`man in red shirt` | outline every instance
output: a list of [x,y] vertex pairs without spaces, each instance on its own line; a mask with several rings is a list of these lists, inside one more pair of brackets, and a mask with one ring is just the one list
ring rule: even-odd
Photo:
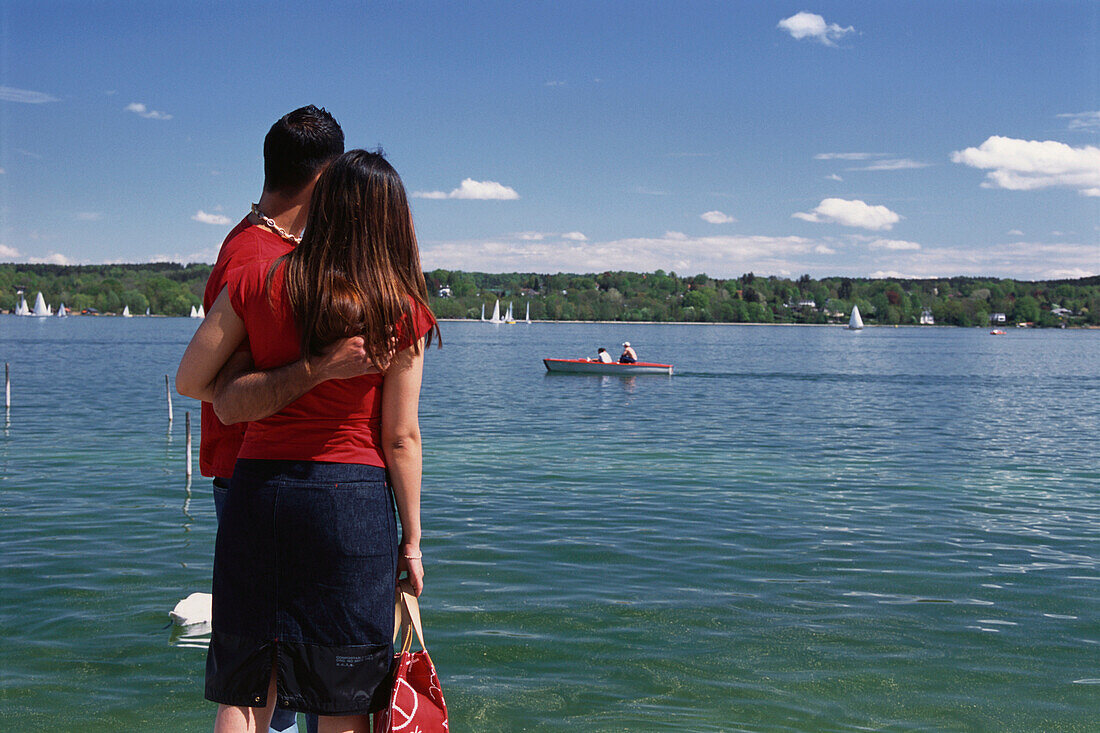
[[[205,288],[204,307],[208,312],[234,270],[252,262],[272,260],[290,251],[300,239],[314,185],[326,165],[344,151],[344,135],[337,121],[324,109],[310,105],[290,112],[273,125],[264,140],[264,187],[258,204],[226,237]],[[362,348],[362,339],[355,337],[336,343],[322,358],[306,358],[271,371],[253,371],[251,355],[243,346],[226,367],[222,374],[246,374],[233,393],[243,412],[275,412],[326,380],[348,378],[374,371]],[[214,480],[215,510],[220,517],[247,423],[226,425],[219,420],[210,403],[201,403],[200,472]],[[273,731],[286,731],[294,725],[294,713],[278,708],[271,724]],[[316,729],[316,720],[309,720],[311,731]]]

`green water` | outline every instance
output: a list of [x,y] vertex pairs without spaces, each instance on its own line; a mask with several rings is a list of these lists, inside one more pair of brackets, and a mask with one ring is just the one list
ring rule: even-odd
[[[1100,332],[1018,330],[994,339],[983,329],[869,329],[861,333],[822,328],[446,323],[444,348],[428,357],[422,403],[425,456],[424,511],[427,589],[422,601],[430,649],[441,674],[454,731],[1097,730],[1100,717]],[[215,524],[208,482],[197,478],[188,496],[184,479],[183,413],[198,406],[177,396],[172,431],[167,430],[163,375],[173,369],[196,323],[187,319],[20,319],[0,316],[0,358],[13,364],[13,405],[0,445],[0,730],[207,730],[214,707],[202,700],[203,638],[187,639],[168,627],[167,611],[189,592],[208,589]],[[580,355],[632,341],[642,358],[675,363],[676,376],[624,379],[546,375],[539,359]]]

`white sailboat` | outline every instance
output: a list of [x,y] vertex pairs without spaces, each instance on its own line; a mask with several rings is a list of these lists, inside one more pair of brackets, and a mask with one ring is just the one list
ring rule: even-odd
[[44,298],[40,290],[37,294],[34,308],[32,314],[37,317],[43,317],[51,315],[50,309],[46,305]]
[[497,324],[501,323],[499,298],[495,303],[493,312],[491,317],[490,322]]
[[150,311],[150,307],[147,307],[146,309],[145,316],[149,316],[151,315]]
[[851,315],[848,327],[849,330],[860,330],[864,328],[864,325],[857,306],[854,305]]
[[196,318],[198,317],[197,310],[194,306],[191,306],[189,316],[191,318]]
[[530,305],[529,300],[526,305],[526,312],[524,321],[527,325],[531,323],[530,316]]
[[18,291],[19,297],[19,301],[15,310],[15,315],[20,316],[26,316],[30,315],[30,311],[24,296],[23,291]]
[[129,309],[128,305],[125,305],[123,311],[121,315],[126,318],[130,318],[133,316],[132,315]]
[[515,320],[513,316],[513,307],[512,302],[509,302],[508,308],[506,314],[504,318],[504,322],[510,324],[515,324]]
[[480,321],[483,322],[486,320],[485,317],[485,305],[483,302],[481,305],[481,310]]
[[206,313],[205,315],[204,305],[200,304],[197,315],[198,318],[205,318]]
[[68,313],[67,309],[63,302],[59,306],[56,316],[62,318],[67,317]]

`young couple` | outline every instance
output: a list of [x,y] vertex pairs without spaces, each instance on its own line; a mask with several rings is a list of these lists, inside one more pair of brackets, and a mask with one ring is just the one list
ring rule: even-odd
[[213,478],[218,525],[213,576],[213,630],[206,668],[206,698],[219,703],[215,732],[283,730],[293,724],[293,711],[316,715],[321,733],[368,730],[370,714],[388,703],[396,582],[403,572],[417,596],[423,588],[420,515],[421,450],[417,411],[424,350],[440,332],[429,307],[410,210],[401,178],[379,153],[344,149],[344,133],[328,111],[311,106],[293,111],[274,124],[264,140],[264,187],[259,202],[225,239],[204,293],[207,314],[184,354],[176,378],[179,393],[202,400],[201,472]]

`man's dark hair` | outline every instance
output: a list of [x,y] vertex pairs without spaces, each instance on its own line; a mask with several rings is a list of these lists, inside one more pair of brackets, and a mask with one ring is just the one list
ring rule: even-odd
[[280,119],[271,127],[264,140],[264,190],[277,193],[292,194],[299,191],[314,178],[325,165],[344,151],[344,134],[339,124],[327,110],[310,105],[292,111]]

